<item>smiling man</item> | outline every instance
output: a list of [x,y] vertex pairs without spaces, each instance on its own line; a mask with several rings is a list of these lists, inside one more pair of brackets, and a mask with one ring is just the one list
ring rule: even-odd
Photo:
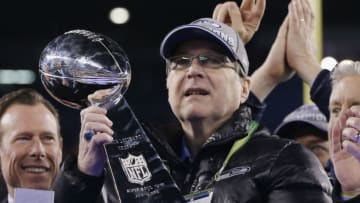
[[13,202],[15,188],[27,188],[49,190],[58,172],[62,156],[62,139],[60,135],[60,129],[57,112],[51,104],[35,91],[30,89],[22,89],[3,96],[0,101],[0,159],[1,173],[5,181],[8,192],[8,197],[4,202]]

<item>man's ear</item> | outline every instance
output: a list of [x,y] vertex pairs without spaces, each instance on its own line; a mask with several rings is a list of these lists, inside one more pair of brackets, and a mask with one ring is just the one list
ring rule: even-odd
[[165,78],[166,82],[166,88],[168,91],[169,87],[169,83],[168,85],[169,81],[169,72],[166,76],[166,80]]
[[250,91],[250,89],[251,81],[249,77],[243,77],[241,78],[240,79],[241,84],[242,88],[241,97],[240,103],[244,103],[247,99],[249,95]]

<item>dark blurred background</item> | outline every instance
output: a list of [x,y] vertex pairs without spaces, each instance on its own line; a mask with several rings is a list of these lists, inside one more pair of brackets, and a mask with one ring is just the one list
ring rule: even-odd
[[[126,98],[140,120],[161,121],[167,121],[172,117],[167,101],[167,94],[165,86],[165,72],[164,63],[159,54],[159,44],[167,32],[178,25],[187,23],[199,17],[210,17],[216,4],[223,1],[208,0],[156,1],[122,0],[101,0],[24,1],[15,0],[2,2],[0,10],[0,70],[32,70],[36,77],[32,84],[0,84],[0,95],[22,87],[31,87],[38,90],[55,104],[60,111],[65,153],[70,152],[76,144],[79,130],[79,111],[61,105],[50,97],[41,85],[38,74],[38,62],[41,51],[52,39],[65,32],[74,29],[85,29],[104,34],[118,42],[128,54],[132,68],[132,80]],[[327,0],[323,2],[323,56],[332,56],[339,60],[346,59],[359,60],[360,43],[358,39],[360,32],[359,22],[360,14],[358,10],[360,3],[356,0],[339,1]],[[287,5],[290,0],[268,0],[265,15],[258,31],[247,47],[252,72],[263,62],[276,35],[278,27],[287,13]],[[286,114],[298,106],[302,104],[302,83],[299,78],[295,77],[290,81],[276,88],[266,101],[268,105],[263,121],[272,131]],[[127,24],[119,25],[112,24],[108,18],[110,10],[115,7],[126,7],[130,13],[130,18]],[[9,78],[8,72],[1,71],[0,79]],[[10,72],[14,74],[21,74],[18,72]]]

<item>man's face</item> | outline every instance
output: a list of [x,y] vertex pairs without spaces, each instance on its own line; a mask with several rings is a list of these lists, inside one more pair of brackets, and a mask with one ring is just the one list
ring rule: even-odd
[[330,155],[329,154],[329,143],[328,141],[321,138],[317,135],[311,134],[305,134],[301,136],[294,139],[303,145],[313,152],[317,157],[321,163],[324,168],[325,168],[326,165]]
[[360,85],[360,77],[359,75],[356,75],[352,76],[348,76],[339,81],[335,86],[333,86],[332,92],[330,98],[329,107],[330,105],[330,116],[329,129],[329,133],[331,133],[334,125],[337,120],[338,116],[346,110],[355,105],[360,105],[360,92],[358,89]]
[[58,133],[58,124],[53,114],[42,104],[38,104],[34,106],[18,104],[12,104],[6,111],[0,121],[0,126],[2,133],[0,147],[0,161],[2,174],[6,182],[10,194],[13,194],[13,188],[18,187],[41,189],[49,189],[51,186],[58,171],[62,157],[62,142]]
[[[188,120],[208,119],[216,121],[217,120],[230,117],[233,112],[239,107],[240,103],[244,102],[248,95],[250,81],[246,78],[240,78],[237,72],[233,69],[227,67],[215,68],[205,68],[199,63],[198,59],[194,59],[189,68],[178,70],[173,70],[169,72],[167,77],[168,99],[173,112],[180,121]],[[220,54],[217,50],[215,45],[203,40],[193,40],[182,44],[177,49],[174,55],[184,55],[197,56],[203,54]]]

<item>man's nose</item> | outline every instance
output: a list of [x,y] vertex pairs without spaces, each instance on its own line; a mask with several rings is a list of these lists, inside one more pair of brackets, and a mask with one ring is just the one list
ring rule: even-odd
[[33,157],[45,157],[46,151],[44,146],[41,140],[39,139],[34,139],[31,144],[30,149],[30,156]]
[[198,59],[199,58],[193,58],[193,59],[190,64],[190,65],[187,70],[187,75],[188,77],[192,77],[196,76],[198,77],[202,77],[204,73],[204,69],[200,63]]

